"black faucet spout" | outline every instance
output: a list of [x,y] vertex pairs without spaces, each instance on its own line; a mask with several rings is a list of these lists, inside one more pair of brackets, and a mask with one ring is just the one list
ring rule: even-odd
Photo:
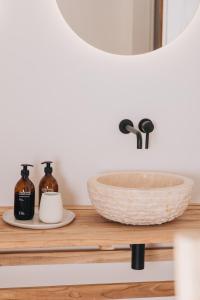
[[127,134],[132,133],[136,135],[137,141],[137,149],[142,149],[143,144],[142,139],[142,135],[140,131],[134,128],[133,122],[131,120],[125,119],[121,121],[119,125],[119,129],[123,134]]
[[128,132],[131,132],[136,135],[137,141],[137,149],[142,149],[142,136],[141,132],[133,127],[134,126],[127,125],[126,128]]

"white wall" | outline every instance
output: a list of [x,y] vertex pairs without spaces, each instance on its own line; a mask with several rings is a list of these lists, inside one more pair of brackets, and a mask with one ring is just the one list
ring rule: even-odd
[[[1,103],[0,118],[0,143],[0,205],[8,205],[13,203],[13,191],[16,181],[19,177],[19,164],[23,162],[35,163],[36,167],[32,172],[32,178],[36,184],[42,174],[39,162],[45,159],[53,159],[56,163],[56,174],[67,203],[89,204],[86,188],[87,177],[102,171],[122,169],[146,169],[174,171],[194,178],[196,185],[193,199],[198,201],[200,192],[200,141],[199,132],[200,90],[199,86],[200,70],[200,43],[199,39],[200,29],[200,11],[189,28],[176,41],[165,48],[143,56],[126,57],[108,54],[93,48],[78,38],[69,28],[61,17],[55,0],[0,0],[0,99]],[[118,122],[125,117],[132,119],[136,126],[141,118],[148,117],[155,121],[156,129],[151,138],[151,147],[149,151],[136,150],[136,137],[122,135],[118,130]]]
[[[108,54],[91,47],[76,36],[62,19],[55,0],[0,0],[0,7],[0,47],[0,99],[1,103],[0,118],[1,155],[0,182],[0,204],[8,205],[13,203],[13,191],[20,172],[19,164],[25,162],[34,163],[35,167],[31,174],[36,186],[42,174],[42,167],[38,164],[45,159],[53,159],[56,163],[56,175],[67,203],[89,203],[86,187],[86,179],[97,172],[122,169],[148,169],[174,171],[190,176],[197,182],[194,200],[198,200],[200,190],[198,186],[200,176],[199,157],[200,149],[199,136],[199,67],[199,26],[200,18],[198,14],[193,23],[176,42],[167,47],[147,55],[135,56],[120,56]],[[118,129],[118,122],[125,117],[132,119],[136,125],[143,116],[153,119],[157,128],[151,138],[151,148],[147,151],[136,150],[136,140],[134,136],[121,134]]]

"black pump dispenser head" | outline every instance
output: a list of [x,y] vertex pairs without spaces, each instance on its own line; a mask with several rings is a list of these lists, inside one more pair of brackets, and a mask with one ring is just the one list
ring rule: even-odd
[[45,175],[49,175],[52,174],[53,168],[52,170],[51,164],[54,162],[50,161],[46,161],[41,163],[42,164],[46,164],[46,167],[44,169]]
[[20,165],[24,168],[21,170],[21,176],[24,178],[28,178],[29,174],[28,166],[29,167],[33,167],[33,165],[29,164],[22,164]]

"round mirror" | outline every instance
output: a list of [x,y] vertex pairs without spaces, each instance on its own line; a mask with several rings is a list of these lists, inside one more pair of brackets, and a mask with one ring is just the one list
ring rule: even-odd
[[200,0],[57,0],[58,5],[63,16],[66,21],[77,34],[84,40],[95,47],[110,53],[125,55],[132,55],[146,53],[157,49],[164,46],[176,38],[182,32],[192,19],[199,5]]

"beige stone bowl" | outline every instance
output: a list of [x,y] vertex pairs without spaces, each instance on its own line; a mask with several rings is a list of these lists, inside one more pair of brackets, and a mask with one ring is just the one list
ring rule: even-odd
[[188,206],[191,196],[193,184],[192,180],[186,177],[170,173],[133,171],[117,172],[103,174],[93,177],[88,180],[88,188],[89,196],[98,213],[104,217],[111,220],[126,224],[139,225],[153,225],[168,222],[182,215]]

